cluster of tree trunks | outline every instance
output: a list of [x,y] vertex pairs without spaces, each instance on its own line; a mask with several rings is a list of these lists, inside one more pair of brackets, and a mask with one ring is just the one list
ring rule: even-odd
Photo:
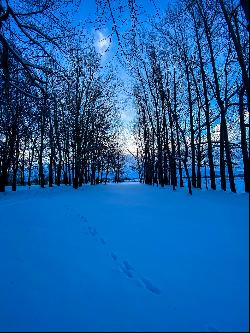
[[167,11],[160,24],[155,23],[150,34],[145,41],[146,45],[142,54],[138,55],[133,68],[136,79],[134,94],[137,112],[137,122],[134,129],[139,149],[137,157],[141,178],[146,184],[169,185],[183,187],[183,178],[186,177],[190,195],[193,188],[202,188],[202,178],[206,178],[206,187],[209,177],[211,189],[215,190],[218,185],[217,178],[219,179],[221,189],[226,191],[228,182],[231,191],[236,193],[235,170],[244,178],[245,191],[249,192],[250,177],[249,154],[249,90],[248,59],[249,35],[244,9],[233,2],[221,0],[216,3],[208,0],[200,1],[184,1],[174,8]]
[[[76,189],[86,183],[94,184],[107,181],[111,172],[115,173],[115,180],[120,181],[123,162],[121,145],[118,140],[119,124],[119,116],[115,102],[117,91],[117,79],[112,71],[103,71],[101,67],[101,56],[96,51],[92,41],[82,42],[80,34],[66,18],[68,1],[61,1],[62,7],[58,6],[57,0],[33,3],[27,1],[19,8],[14,1],[6,1],[4,4],[0,3],[0,192],[5,191],[6,185],[11,185],[14,192],[18,184],[23,185],[37,183],[43,188],[46,184],[50,186],[64,184],[70,184]],[[53,54],[54,49],[58,50]]]

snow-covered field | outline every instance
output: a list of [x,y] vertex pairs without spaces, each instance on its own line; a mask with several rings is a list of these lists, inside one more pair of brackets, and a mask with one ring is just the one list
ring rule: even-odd
[[17,193],[7,192],[0,196],[0,331],[186,331],[248,331],[248,312],[248,245],[248,195],[206,191],[195,191],[192,197],[188,195],[186,189],[173,192],[171,188],[158,188],[134,183],[85,186],[77,191],[67,187],[19,189]]

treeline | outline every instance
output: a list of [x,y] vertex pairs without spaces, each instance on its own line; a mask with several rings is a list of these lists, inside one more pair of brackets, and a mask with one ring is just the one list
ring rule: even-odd
[[235,170],[242,170],[245,184],[245,191],[249,193],[250,179],[249,148],[249,64],[249,14],[245,7],[233,0],[184,0],[168,8],[162,18],[152,20],[150,33],[139,27],[136,34],[137,50],[134,46],[135,37],[130,45],[134,56],[130,64],[135,79],[133,95],[137,112],[137,118],[134,131],[138,147],[137,158],[141,181],[147,184],[172,185],[174,189],[178,186],[183,187],[186,178],[190,195],[193,188],[202,188],[204,175],[209,176],[211,189],[215,190],[219,185],[222,190],[226,190],[228,182],[231,191],[236,193]]
[[116,107],[116,98],[118,82],[113,73],[102,70],[100,55],[95,50],[92,39],[88,42],[87,36],[82,36],[82,31],[74,27],[68,18],[75,8],[70,1],[40,1],[36,3],[24,0],[0,2],[0,166],[0,192],[5,191],[5,185],[11,185],[14,192],[18,183],[24,185],[36,182],[42,186],[49,185],[72,184],[75,189],[85,183],[95,184],[99,182],[106,181],[111,170],[115,173],[115,180],[119,181],[123,161],[121,147],[118,141],[120,122],[119,113]]
[[[162,17],[158,16],[145,25],[141,18],[142,7],[134,0],[126,1],[97,0],[97,24],[111,22],[112,31],[109,37],[117,46],[121,60],[129,64],[133,81],[133,97],[137,114],[134,132],[138,148],[137,161],[141,180],[147,184],[172,185],[174,189],[178,186],[183,187],[187,179],[190,194],[193,188],[202,188],[204,176],[209,178],[211,188],[215,190],[218,186],[225,191],[229,185],[231,192],[236,192],[235,178],[242,169],[246,192],[249,192],[250,171],[249,158],[249,13],[246,1],[224,0],[180,0],[168,8]],[[119,83],[112,71],[103,70],[99,56],[81,28],[74,27],[68,18],[74,17],[74,1],[44,0],[39,2],[7,0],[0,3],[0,191],[4,191],[6,185],[11,184],[14,191],[18,181],[22,184],[34,182],[36,177],[39,184],[72,184],[76,188],[87,182],[94,183],[107,180],[110,171],[114,171],[116,182],[120,179],[123,161],[121,146],[119,142],[119,116],[117,108],[117,94]]]

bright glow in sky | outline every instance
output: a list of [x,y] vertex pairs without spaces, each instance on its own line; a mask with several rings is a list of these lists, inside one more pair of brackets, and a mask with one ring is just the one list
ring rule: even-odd
[[104,55],[108,49],[111,43],[111,42],[110,38],[105,37],[104,33],[100,31],[96,31],[95,33],[96,37],[95,39],[96,39],[95,45],[97,52],[101,54],[102,55]]
[[[81,21],[88,34],[94,36],[94,45],[97,51],[102,57],[102,64],[104,67],[110,63],[115,70],[118,76],[124,83],[124,89],[120,98],[121,106],[120,108],[121,112],[121,117],[125,128],[123,132],[127,148],[135,154],[136,149],[133,138],[132,138],[130,129],[132,120],[134,119],[135,114],[131,96],[125,91],[128,89],[130,79],[126,73],[126,69],[122,67],[115,55],[117,50],[118,45],[115,34],[112,34],[112,41],[111,39],[112,23],[111,19],[104,24],[99,25],[95,25],[94,22],[96,18],[96,4],[95,0],[81,0],[78,12],[76,14],[75,18],[76,24]],[[136,0],[137,4],[142,7],[142,11],[140,13],[140,20],[145,21],[151,16],[156,14],[158,11],[162,13],[167,6],[176,0]],[[111,4],[114,8],[119,5],[117,0],[111,0]],[[118,26],[118,29],[122,34],[126,28],[125,26]],[[123,4],[126,4],[128,0],[124,0]],[[122,100],[126,100],[126,102],[122,102]]]

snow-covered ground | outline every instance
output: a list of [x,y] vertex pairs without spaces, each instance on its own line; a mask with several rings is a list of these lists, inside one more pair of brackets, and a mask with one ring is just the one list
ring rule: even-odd
[[69,187],[18,189],[17,193],[7,192],[0,196],[0,331],[186,331],[248,331],[248,312],[248,245],[248,195],[206,191],[195,191],[192,197],[188,195],[186,189],[173,192],[171,188],[157,188],[135,183],[86,186],[76,191]]

